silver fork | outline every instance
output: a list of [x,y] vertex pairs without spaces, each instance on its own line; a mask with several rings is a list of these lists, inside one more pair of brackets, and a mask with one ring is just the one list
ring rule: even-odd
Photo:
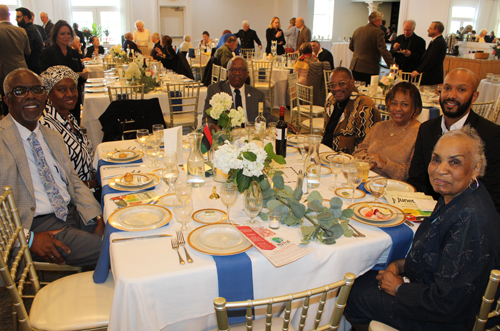
[[182,258],[179,251],[179,245],[177,241],[177,239],[173,238],[172,237],[171,242],[172,248],[177,251],[179,259],[179,263],[182,265],[186,264],[185,263],[185,262]]
[[366,237],[366,236],[355,228],[349,223],[348,225],[354,232],[358,234],[359,237]]
[[188,263],[192,263],[193,261],[188,252],[185,246],[185,242],[184,237],[182,231],[178,231],[176,232],[177,236],[177,240],[179,245],[183,247],[186,255],[187,261]]

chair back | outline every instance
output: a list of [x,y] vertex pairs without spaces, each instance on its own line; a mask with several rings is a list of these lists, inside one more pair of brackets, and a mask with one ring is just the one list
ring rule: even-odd
[[288,89],[290,100],[290,109],[292,109],[293,110],[296,106],[297,108],[297,88],[296,84],[298,83],[298,71],[288,75]]
[[375,108],[377,108],[380,114],[381,118],[382,121],[386,121],[391,119],[390,114],[385,104],[385,98],[381,97],[372,97],[372,101],[373,100],[375,104]]
[[104,57],[103,60],[103,70],[106,71],[111,69],[115,69],[117,65],[117,63],[115,59],[113,58],[108,58]]
[[255,49],[251,48],[242,48],[240,49],[240,53],[245,59],[249,59],[253,58],[255,53]]
[[327,97],[330,91],[329,92],[329,87],[330,77],[333,71],[334,70],[330,70],[324,69],[326,70],[323,70],[324,77],[325,91],[325,96]]
[[[167,84],[167,90],[169,94],[169,103],[170,111],[169,120],[167,124],[169,127],[182,126],[190,126],[194,128],[198,127],[198,117],[197,119],[200,86],[200,82],[191,82],[193,83]],[[177,109],[182,107],[182,110]]]
[[[488,284],[484,295],[482,299],[482,303],[473,328],[473,331],[480,331],[484,330],[487,320],[491,318],[500,316],[500,299],[498,299],[495,309],[491,311],[491,307],[495,300],[495,297],[499,286],[500,280],[500,270],[492,270],[490,276]],[[500,329],[500,325],[499,325],[489,330],[496,330]]]
[[480,116],[481,116],[487,119],[490,119],[491,114],[492,116],[493,105],[496,101],[489,101],[491,102],[474,103],[472,104],[471,109]]
[[117,100],[140,100],[144,99],[144,85],[124,85],[126,86],[121,85],[121,86],[107,86],[110,103]]
[[[285,303],[285,308],[282,326],[282,330],[290,330],[290,321],[293,301],[303,300],[302,308],[302,312],[299,324],[302,330],[305,324],[308,313],[309,305],[312,298],[320,297],[320,300],[314,321],[313,330],[337,330],[353,283],[354,283],[355,275],[351,273],[346,273],[344,279],[340,281],[313,289],[280,296],[263,299],[233,302],[226,302],[225,298],[219,297],[214,300],[214,306],[217,322],[217,330],[229,330],[227,310],[229,309],[246,308],[246,330],[252,330],[254,321],[252,307],[267,306],[267,310],[265,322],[265,331],[272,331],[272,326],[273,304]],[[340,290],[329,321],[327,325],[319,326],[324,311],[324,307],[329,293],[340,288]]]
[[0,198],[0,274],[7,288],[13,304],[13,321],[19,321],[22,330],[32,330],[23,300],[23,292],[27,276],[36,294],[40,289],[40,283],[33,262],[21,222],[18,210],[15,203],[13,193],[11,187],[5,185],[4,191]]
[[221,67],[220,70],[219,82],[220,81],[226,81],[227,79],[227,71],[229,71],[225,68]]
[[414,77],[411,76],[411,72],[402,72],[401,74],[401,78],[404,82],[405,81],[415,84],[418,87],[420,87],[421,77],[422,79],[422,73],[421,73]]
[[[297,93],[297,107],[299,113],[306,113],[310,120],[310,124],[309,126],[311,135],[313,132],[313,116],[314,118],[313,109],[313,103],[314,95],[312,86],[308,86],[297,83],[296,85]],[[299,131],[301,126],[299,122]]]
[[212,77],[211,84],[217,83],[220,79],[220,71],[221,67],[215,64],[212,64],[212,74],[211,72]]
[[298,53],[288,53],[287,56],[287,60],[291,60],[289,61],[293,64],[292,65],[297,61],[300,56],[300,54]]
[[251,83],[252,81],[252,86],[260,90],[267,90],[269,94],[265,97],[269,101],[270,109],[272,109],[273,105],[273,94],[272,90],[274,85],[273,85],[272,81],[273,61],[262,60],[258,61],[252,61],[252,76]]
[[325,61],[323,62],[309,62],[309,68],[307,72],[306,85],[313,87],[314,91],[313,105],[324,107],[326,99],[325,88],[324,74],[324,70],[331,70],[329,62]]

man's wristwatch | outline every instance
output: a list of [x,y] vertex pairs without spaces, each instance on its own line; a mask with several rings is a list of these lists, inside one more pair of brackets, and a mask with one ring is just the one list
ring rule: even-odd
[[99,215],[94,218],[88,221],[90,222],[87,223],[92,224],[96,224],[98,222],[103,220],[103,219],[102,215]]

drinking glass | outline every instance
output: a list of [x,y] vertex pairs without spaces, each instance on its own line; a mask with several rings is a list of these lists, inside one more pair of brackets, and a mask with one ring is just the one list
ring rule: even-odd
[[232,183],[222,183],[221,186],[220,194],[221,200],[223,203],[227,208],[227,218],[230,223],[233,223],[230,218],[230,207],[234,205],[237,200],[238,196],[238,191],[237,186]]
[[150,134],[146,145],[150,145],[155,147],[158,148],[160,147],[161,143],[161,136],[157,134]]
[[247,135],[247,140],[250,142],[252,138],[252,136],[255,130],[255,122],[251,121],[247,121],[245,124],[245,127]]
[[154,135],[150,135],[145,146],[145,153],[147,157],[151,163],[150,167],[154,169],[158,167],[158,159],[160,151],[160,141],[159,136]]
[[188,199],[187,201],[178,201],[174,202],[173,207],[174,216],[176,217],[177,222],[181,223],[181,227],[178,230],[185,232],[187,232],[191,230],[186,224],[190,221],[193,211],[193,203],[192,199]]
[[162,124],[155,124],[151,126],[153,127],[152,128],[153,134],[163,136],[164,125]]
[[273,146],[275,145],[276,135],[276,122],[271,122],[267,124],[267,128],[268,136],[271,138]]
[[354,203],[355,199],[354,199],[357,186],[362,182],[363,176],[363,169],[358,166],[356,161],[352,166],[348,168],[348,180],[350,183],[352,187],[353,191],[351,199],[351,202]]
[[177,161],[177,153],[174,151],[165,151],[163,159],[164,164],[166,165],[170,163],[172,163],[176,165],[178,164]]
[[369,186],[368,190],[370,191],[374,198],[374,202],[377,203],[379,198],[381,198],[385,193],[387,185],[387,178],[380,176],[372,178],[368,183],[369,183],[368,187]]
[[257,187],[253,189],[250,188],[246,190],[244,194],[245,200],[244,208],[245,212],[250,219],[251,220],[244,221],[243,224],[253,226],[260,225],[260,222],[253,219],[261,212],[263,205],[263,196],[262,192],[259,187],[257,181],[250,184],[252,185],[256,185]]
[[149,136],[149,130],[147,129],[138,129],[136,133],[137,142],[140,144],[143,150],[148,140]]
[[186,202],[187,200],[191,199],[192,193],[192,188],[190,184],[186,182],[178,183],[175,187],[175,192],[178,200],[182,202]]
[[297,138],[297,148],[298,148],[301,155],[301,157],[300,161],[304,161],[307,154],[305,147],[306,136],[302,135],[298,135]]
[[342,173],[345,163],[343,159],[332,157],[330,160],[330,167],[334,176],[334,185],[328,188],[333,191],[337,188],[337,178],[340,173]]
[[167,190],[165,190],[165,193],[175,192],[175,184],[177,181],[179,176],[179,172],[178,167],[175,163],[168,163],[162,171],[162,178],[164,181],[168,186]]

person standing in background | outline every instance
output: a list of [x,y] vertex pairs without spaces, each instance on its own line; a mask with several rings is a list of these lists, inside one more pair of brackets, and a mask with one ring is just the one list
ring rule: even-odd
[[151,34],[149,30],[144,28],[144,23],[140,20],[139,20],[135,22],[136,29],[133,34],[133,38],[137,45],[141,51],[142,54],[150,54],[152,46],[153,46],[151,38]]
[[296,20],[296,27],[300,30],[299,34],[297,38],[296,49],[298,50],[302,44],[302,43],[307,42],[307,43],[311,42],[311,33],[310,29],[306,26],[305,25],[304,19],[302,17],[298,17]]
[[28,36],[29,41],[30,45],[31,51],[30,55],[25,59],[29,69],[38,74],[40,74],[40,69],[39,60],[41,53],[43,49],[43,41],[41,35],[31,22],[31,11],[24,7],[16,8],[16,20],[19,27],[24,28]]
[[85,52],[86,46],[85,38],[82,31],[79,30],[79,26],[77,22],[73,23],[73,28],[76,36],[79,38],[82,45],[81,46],[81,53]]
[[240,29],[235,35],[236,37],[240,39],[241,47],[241,48],[254,49],[255,47],[254,43],[257,43],[260,52],[261,48],[262,50],[262,45],[260,40],[257,35],[256,31],[251,29],[250,28],[249,21],[245,20],[242,22],[243,28],[244,29]]
[[30,21],[37,29],[41,36],[44,44],[43,45],[44,48],[49,45],[49,39],[44,28],[40,25],[34,23],[35,21],[35,16],[33,12],[31,12],[31,21]]
[[[43,23],[43,28],[44,28],[49,39],[51,38],[51,32],[54,25],[50,19],[48,17],[47,13],[42,11],[41,13],[40,11],[40,18]],[[47,44],[46,46],[48,46]]]
[[298,35],[300,30],[295,26],[296,24],[296,18],[294,17],[288,22],[290,22],[290,26],[284,32],[285,37],[286,41],[285,49],[292,49],[292,53],[296,50],[296,46]]

